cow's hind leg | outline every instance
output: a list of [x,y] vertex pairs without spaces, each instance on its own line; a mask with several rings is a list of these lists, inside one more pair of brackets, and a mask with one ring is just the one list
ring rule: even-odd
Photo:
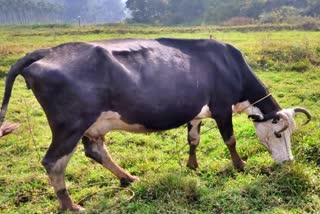
[[196,149],[199,144],[200,138],[200,134],[201,120],[194,120],[188,123],[188,134],[189,152],[189,158],[187,163],[187,167],[194,169],[198,168],[198,165],[196,155]]
[[221,135],[224,141],[227,146],[230,153],[233,164],[236,169],[241,171],[243,170],[246,163],[246,162],[241,159],[236,149],[236,140],[233,132],[232,117],[232,112],[228,112],[228,114],[225,114],[221,113],[219,117],[215,117],[214,119],[215,119]]
[[77,212],[85,210],[81,206],[74,204],[71,198],[68,193],[65,183],[65,171],[68,163],[75,149],[77,144],[81,137],[81,133],[74,133],[72,134],[68,133],[64,134],[54,135],[52,142],[42,162],[47,172],[51,182],[52,186],[53,186],[59,201],[60,206],[63,211],[68,210],[73,212]]
[[115,163],[112,159],[104,145],[104,138],[102,137],[99,138],[94,141],[92,141],[87,137],[83,136],[82,141],[84,145],[85,150],[85,154],[86,156],[91,158],[102,165],[107,169],[113,173],[120,181],[122,185],[127,185],[139,179],[137,176],[134,176],[129,173]]

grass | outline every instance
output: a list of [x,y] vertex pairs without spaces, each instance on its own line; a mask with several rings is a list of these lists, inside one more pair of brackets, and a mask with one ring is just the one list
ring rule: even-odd
[[[69,26],[42,26],[0,27],[0,92],[3,93],[5,74],[13,63],[26,53],[39,48],[49,47],[65,42],[134,37],[141,38],[173,37],[184,38],[207,38],[212,35],[217,39],[231,43],[241,49],[260,78],[283,107],[303,106],[309,109],[313,115],[313,121],[306,126],[299,126],[299,130],[292,137],[293,150],[296,160],[293,164],[275,165],[270,156],[256,138],[253,125],[245,116],[234,117],[235,132],[238,140],[237,148],[241,156],[247,159],[247,165],[244,172],[240,173],[234,170],[231,164],[230,156],[216,128],[215,121],[205,120],[202,132],[214,126],[214,130],[202,135],[198,153],[200,168],[196,171],[189,170],[185,166],[188,157],[186,148],[158,170],[157,167],[183,146],[187,140],[185,127],[157,134],[133,134],[122,132],[113,132],[106,135],[108,149],[115,160],[127,170],[139,176],[143,180],[129,187],[135,192],[135,197],[127,203],[130,193],[126,191],[117,191],[109,188],[119,186],[118,180],[100,166],[84,156],[83,147],[79,145],[67,169],[67,185],[75,201],[79,201],[92,193],[98,192],[83,202],[89,213],[313,213],[320,213],[320,108],[320,32],[291,31],[247,32],[240,32],[233,29],[218,31],[212,27],[180,28],[154,28],[143,26],[117,26],[75,27]],[[14,134],[0,140],[0,213],[43,213],[58,212],[58,202],[40,162],[50,143],[51,134],[44,113],[31,92],[27,90],[23,79],[19,77],[15,84],[6,120],[18,122],[22,125]],[[301,124],[304,118],[298,114],[296,123]]]

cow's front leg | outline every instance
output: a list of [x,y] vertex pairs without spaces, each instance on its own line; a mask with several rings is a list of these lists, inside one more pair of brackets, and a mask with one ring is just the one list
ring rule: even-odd
[[200,134],[201,120],[194,120],[188,123],[188,134],[189,152],[189,158],[187,163],[187,167],[194,169],[198,168],[198,165],[196,155],[196,149],[199,144],[200,140]]
[[246,163],[245,161],[241,159],[236,149],[236,140],[234,135],[233,135],[228,139],[230,140],[225,141],[226,144],[230,153],[233,164],[236,169],[240,171],[243,171]]
[[246,163],[246,162],[241,159],[236,149],[236,140],[233,131],[232,117],[232,113],[230,112],[229,114],[215,117],[215,119],[221,135],[224,141],[227,146],[230,153],[233,164],[236,169],[241,171],[243,170]]
[[68,193],[65,183],[65,171],[68,163],[70,159],[81,136],[82,135],[75,135],[64,138],[60,136],[55,136],[42,162],[42,163],[46,170],[50,179],[52,186],[53,186],[59,201],[60,207],[63,211],[67,211],[78,212],[85,211],[82,207],[76,204],[74,204],[71,198]]
[[86,156],[91,158],[102,165],[107,169],[113,173],[120,181],[122,185],[127,185],[140,179],[136,176],[134,176],[129,173],[114,162],[106,149],[104,145],[104,138],[102,137],[99,138],[94,140],[94,141],[89,139],[88,137],[83,137],[82,140],[85,150],[85,154]]

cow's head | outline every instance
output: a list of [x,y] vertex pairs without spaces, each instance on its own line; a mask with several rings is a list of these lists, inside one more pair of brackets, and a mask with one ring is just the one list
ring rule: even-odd
[[311,115],[305,108],[300,108],[284,109],[278,112],[274,112],[266,115],[263,115],[259,108],[251,106],[249,102],[242,102],[244,103],[237,104],[233,111],[236,111],[243,108],[245,105],[247,108],[243,110],[253,121],[256,129],[256,133],[259,138],[261,143],[266,147],[271,154],[276,163],[279,163],[290,160],[293,160],[293,156],[291,150],[291,144],[290,140],[291,134],[295,131],[296,127],[294,118],[296,113],[299,112],[303,113],[307,116],[308,120],[303,124],[307,124],[311,119]]

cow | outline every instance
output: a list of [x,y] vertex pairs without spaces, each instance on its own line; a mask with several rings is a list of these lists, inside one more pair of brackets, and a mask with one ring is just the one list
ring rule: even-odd
[[15,78],[19,75],[23,76],[29,89],[31,89],[45,112],[52,134],[52,142],[42,161],[59,201],[61,209],[75,212],[84,210],[81,206],[74,203],[68,193],[65,183],[65,168],[81,138],[85,150],[85,154],[109,170],[125,185],[140,179],[115,164],[104,145],[104,137],[106,133],[116,130],[144,133],[168,130],[187,124],[188,130],[189,156],[187,166],[194,169],[198,167],[196,149],[199,143],[201,121],[207,117],[215,120],[223,140],[230,152],[234,167],[240,170],[244,169],[245,163],[240,157],[236,149],[236,140],[233,130],[232,117],[233,113],[246,112],[253,121],[260,141],[270,152],[276,163],[292,160],[290,137],[295,129],[294,115],[299,111],[307,115],[307,123],[311,118],[311,114],[303,108],[282,109],[278,103],[252,71],[241,52],[232,45],[213,40],[161,39],[126,39],[86,42],[76,42],[63,44],[52,48],[37,50],[20,59],[11,68],[7,75],[5,90],[0,116],[0,137],[9,134],[18,126],[4,121]]

